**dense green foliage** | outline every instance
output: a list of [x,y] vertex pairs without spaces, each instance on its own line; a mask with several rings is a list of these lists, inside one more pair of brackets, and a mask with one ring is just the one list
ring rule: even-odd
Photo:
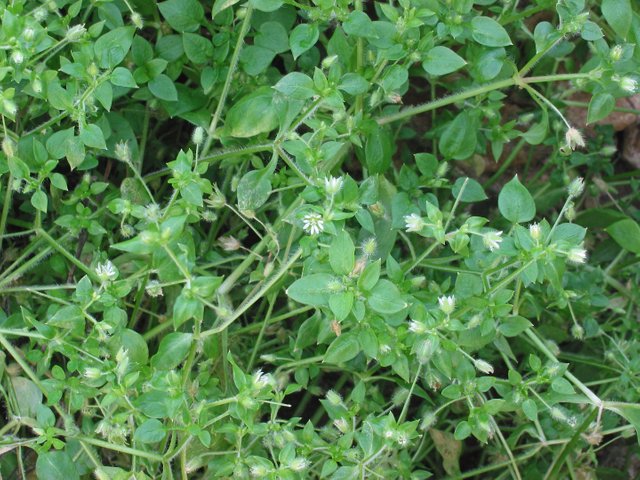
[[[384,2],[308,0],[0,0],[0,186],[0,414],[0,478],[78,479],[295,478],[363,479],[486,478],[547,479],[625,478],[637,466],[640,423],[640,291],[639,173],[621,159],[616,134],[606,118],[625,110],[618,100],[638,91],[640,19],[634,0],[404,0]],[[566,114],[566,106],[583,109],[588,127]]]

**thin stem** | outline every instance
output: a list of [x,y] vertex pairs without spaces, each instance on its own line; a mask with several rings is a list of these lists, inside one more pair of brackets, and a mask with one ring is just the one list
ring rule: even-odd
[[13,177],[11,173],[9,173],[7,184],[7,188],[5,194],[2,212],[0,218],[0,253],[2,250],[2,246],[5,235],[5,229],[12,198],[12,189]]
[[209,150],[213,141],[214,134],[228,95],[231,83],[237,67],[245,36],[250,28],[253,9],[250,5],[247,7],[245,16],[241,25],[240,31],[236,43],[233,54],[230,61],[229,68],[225,81],[222,92],[211,122],[207,130],[207,136],[200,156],[205,157]]

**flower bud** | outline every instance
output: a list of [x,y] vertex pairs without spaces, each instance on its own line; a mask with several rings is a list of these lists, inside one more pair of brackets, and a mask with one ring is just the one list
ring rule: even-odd
[[192,141],[194,144],[199,146],[203,144],[205,137],[205,133],[204,128],[203,128],[199,126],[194,129],[192,136]]
[[620,45],[614,45],[616,46],[612,47],[609,53],[610,60],[613,62],[617,62],[622,58],[623,52],[623,47]]
[[474,359],[474,367],[479,371],[482,373],[491,375],[494,371],[493,366],[489,363],[485,361],[480,359],[476,359],[475,361]]
[[131,22],[137,29],[141,30],[144,26],[144,21],[141,15],[137,12],[132,12],[131,17],[130,16]]
[[581,195],[584,189],[584,179],[581,177],[576,177],[570,184],[568,188],[568,193],[571,198],[577,197]]

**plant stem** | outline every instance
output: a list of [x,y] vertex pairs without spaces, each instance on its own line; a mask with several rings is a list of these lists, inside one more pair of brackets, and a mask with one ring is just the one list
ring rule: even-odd
[[496,90],[514,86],[520,83],[538,83],[580,79],[585,78],[591,78],[591,74],[587,73],[583,74],[557,74],[542,76],[523,78],[513,77],[496,81],[491,83],[474,87],[462,92],[444,97],[424,104],[406,108],[396,113],[381,117],[377,119],[378,124],[382,125],[396,121],[401,120],[455,103]]
[[243,20],[241,26],[232,57],[230,61],[229,68],[221,94],[211,122],[207,130],[207,136],[200,155],[205,158],[212,144],[214,134],[228,95],[231,83],[237,67],[241,50],[244,42],[244,39],[251,25],[251,21],[253,10],[252,6],[248,6]]

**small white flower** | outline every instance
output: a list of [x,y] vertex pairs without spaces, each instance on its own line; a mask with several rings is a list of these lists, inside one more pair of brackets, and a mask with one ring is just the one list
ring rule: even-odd
[[570,183],[567,189],[569,196],[573,198],[577,197],[581,195],[584,189],[584,179],[581,177],[577,177]]
[[148,295],[152,297],[158,297],[163,295],[163,292],[162,287],[158,281],[156,280],[152,280],[147,283],[147,284],[145,288]]
[[571,333],[574,338],[579,340],[583,340],[585,332],[583,327],[582,326],[578,324],[574,324],[571,329]]
[[618,61],[622,58],[623,52],[623,47],[620,45],[616,45],[610,50],[609,54],[610,58],[613,62],[617,62]]
[[131,152],[127,142],[120,142],[115,145],[115,154],[118,159],[123,162],[128,163],[131,161]]
[[109,260],[102,264],[98,264],[95,269],[96,274],[102,283],[105,283],[109,281],[113,280],[118,277],[118,272],[116,268],[113,263]]
[[568,146],[571,150],[575,150],[577,146],[578,147],[584,147],[585,143],[584,139],[580,131],[575,128],[571,127],[566,131],[565,136],[565,140]]
[[476,359],[475,361],[474,359],[474,367],[479,371],[486,374],[491,374],[495,371],[494,370],[491,364],[485,361],[480,359]]
[[404,433],[398,433],[396,437],[397,442],[401,447],[405,447],[409,444],[409,440],[408,436]]
[[144,21],[141,15],[137,12],[133,12],[131,15],[130,20],[131,18],[131,23],[138,29],[142,29],[144,26]]
[[295,472],[299,472],[305,470],[310,464],[310,463],[306,458],[302,457],[296,457],[288,465],[289,469]]
[[334,425],[340,432],[344,434],[348,432],[349,430],[349,424],[345,418],[340,418],[333,421]]
[[17,112],[17,107],[16,103],[12,100],[8,99],[3,99],[3,107],[7,114],[12,116],[16,114]]
[[439,297],[438,302],[440,310],[447,315],[450,315],[455,310],[456,302],[455,296],[451,295],[452,296],[443,296]]
[[383,434],[386,439],[392,439],[395,435],[396,432],[394,430],[388,429]]
[[11,60],[14,64],[19,65],[23,63],[24,61],[24,55],[21,51],[17,50],[16,50],[11,53]]
[[99,378],[102,376],[102,372],[98,369],[93,367],[87,367],[83,372],[83,376],[88,379],[94,380]]
[[193,134],[192,135],[192,142],[196,145],[201,145],[204,141],[205,132],[203,128],[198,126],[194,130]]
[[627,76],[619,77],[615,79],[619,85],[622,90],[628,93],[635,93],[638,87],[638,82],[634,78]]
[[39,7],[33,11],[34,19],[38,22],[42,22],[46,19],[48,15],[48,11],[43,7]]
[[391,350],[391,349],[390,345],[386,344],[381,344],[379,348],[379,349],[382,354],[386,354],[390,352]]
[[159,206],[155,203],[151,203],[145,207],[144,212],[144,216],[146,220],[152,223],[158,222],[162,217],[161,211]]
[[251,476],[256,477],[263,477],[268,475],[269,473],[269,469],[262,465],[252,465],[250,468],[250,472]]
[[341,189],[343,185],[343,177],[326,177],[324,180],[324,187],[325,191],[328,195],[333,196],[337,194]]
[[329,390],[326,394],[326,398],[328,402],[335,406],[342,405],[342,397],[338,393],[333,390]]
[[427,332],[427,327],[421,322],[415,320],[411,320],[409,324],[409,331],[416,334],[423,334]]
[[586,262],[587,256],[587,251],[584,249],[579,247],[575,247],[570,249],[567,255],[568,260],[573,263],[578,264],[582,264]]
[[502,231],[491,231],[483,234],[483,245],[487,248],[492,252],[496,250],[500,247],[500,243],[502,242]]
[[320,214],[316,213],[307,213],[303,218],[303,229],[307,234],[312,235],[317,235],[324,231],[324,222],[323,218]]
[[361,248],[363,253],[365,257],[370,257],[374,255],[377,249],[377,243],[375,238],[374,237],[370,237],[363,242]]
[[269,375],[262,372],[262,370],[258,370],[252,375],[252,380],[253,386],[257,389],[262,389],[271,384],[271,379]]
[[230,252],[231,251],[235,251],[241,248],[241,244],[239,240],[232,236],[222,236],[218,240],[223,250]]
[[532,238],[536,241],[540,240],[541,234],[541,229],[539,224],[538,223],[534,223],[529,226],[529,232]]
[[419,232],[425,227],[425,223],[421,216],[417,214],[413,213],[412,214],[404,216],[405,226],[407,232]]
[[32,27],[28,27],[24,29],[23,34],[23,38],[28,41],[32,41],[35,36],[35,31]]
[[81,39],[85,33],[86,29],[83,24],[78,24],[70,27],[66,34],[66,40],[70,42],[75,42]]

